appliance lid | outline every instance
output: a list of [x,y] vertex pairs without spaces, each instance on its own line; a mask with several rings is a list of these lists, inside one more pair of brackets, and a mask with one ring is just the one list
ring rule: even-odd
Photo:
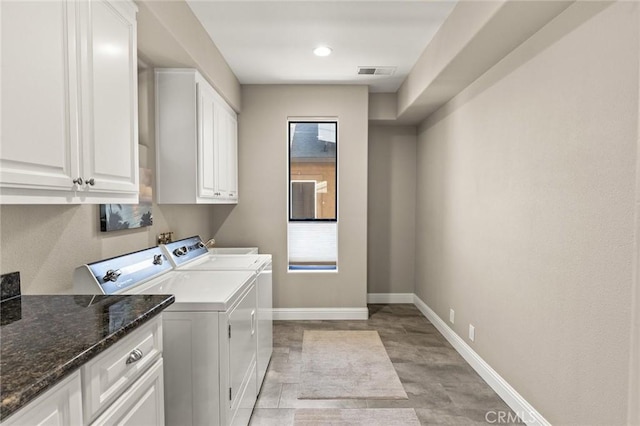
[[266,264],[271,261],[271,255],[262,254],[262,255],[251,254],[243,255],[216,255],[210,254],[204,257],[200,257],[193,261],[182,266],[179,270],[251,270],[255,271],[260,269]]
[[174,272],[131,289],[127,294],[175,294],[175,303],[166,309],[169,311],[227,311],[251,284],[255,278],[255,274],[250,271],[184,271],[182,272]]

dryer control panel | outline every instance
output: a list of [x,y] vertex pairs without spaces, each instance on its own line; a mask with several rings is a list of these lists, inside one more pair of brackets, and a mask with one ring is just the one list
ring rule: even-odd
[[160,247],[155,247],[84,265],[76,269],[74,273],[74,293],[79,294],[118,294],[132,287],[143,283],[172,269],[172,265]]

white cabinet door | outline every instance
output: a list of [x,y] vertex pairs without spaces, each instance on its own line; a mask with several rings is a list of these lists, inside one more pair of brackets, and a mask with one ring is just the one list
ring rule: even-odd
[[229,144],[229,167],[228,171],[229,179],[229,186],[228,190],[230,198],[237,201],[238,197],[238,145],[237,130],[238,124],[236,118],[230,115]]
[[24,425],[35,426],[57,426],[82,425],[82,405],[80,371],[76,372],[23,408],[1,423],[4,426],[20,426]]
[[202,83],[196,83],[197,98],[198,140],[197,158],[198,164],[198,197],[203,198],[214,198],[216,190],[215,155],[214,149],[215,135],[217,127],[214,95],[211,88],[207,85]]
[[216,106],[217,110],[216,118],[218,123],[216,137],[216,162],[217,180],[218,184],[217,189],[218,197],[229,200],[233,199],[237,199],[237,122],[234,114],[229,111],[220,103]]
[[75,54],[75,13],[76,3],[63,1],[41,1],[33,2],[1,1],[2,76],[1,83],[2,102],[0,168],[0,180],[2,188],[27,188],[74,191],[73,179],[79,176],[77,154],[76,118],[74,112],[77,105],[77,92],[73,83],[76,77]]
[[161,358],[97,419],[92,425],[97,426],[106,425],[139,426],[164,426],[164,420],[163,365],[163,360]]
[[81,64],[82,70],[82,103],[83,129],[82,162],[84,179],[89,182],[83,187],[83,191],[101,191],[138,193],[137,76],[136,25],[135,7],[129,3],[115,1],[95,0],[90,2],[80,3],[82,10],[80,23],[82,39],[86,41],[86,49],[82,50]]
[[217,124],[216,141],[216,163],[217,187],[216,196],[219,198],[227,198],[228,182],[228,140],[229,127],[226,112],[219,103],[216,107],[216,120]]

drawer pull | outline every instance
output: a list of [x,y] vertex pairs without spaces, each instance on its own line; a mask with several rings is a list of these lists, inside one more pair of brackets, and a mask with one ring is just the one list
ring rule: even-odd
[[130,364],[134,363],[138,361],[143,357],[143,352],[138,349],[134,349],[130,354],[126,361],[126,364]]

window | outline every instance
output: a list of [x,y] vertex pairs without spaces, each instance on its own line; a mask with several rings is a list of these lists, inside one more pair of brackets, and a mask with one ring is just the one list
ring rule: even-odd
[[289,121],[289,199],[288,218],[289,270],[337,270],[337,121]]
[[336,221],[337,215],[337,122],[289,122],[289,179],[290,183],[289,200],[289,221],[301,220],[307,221],[326,220]]

